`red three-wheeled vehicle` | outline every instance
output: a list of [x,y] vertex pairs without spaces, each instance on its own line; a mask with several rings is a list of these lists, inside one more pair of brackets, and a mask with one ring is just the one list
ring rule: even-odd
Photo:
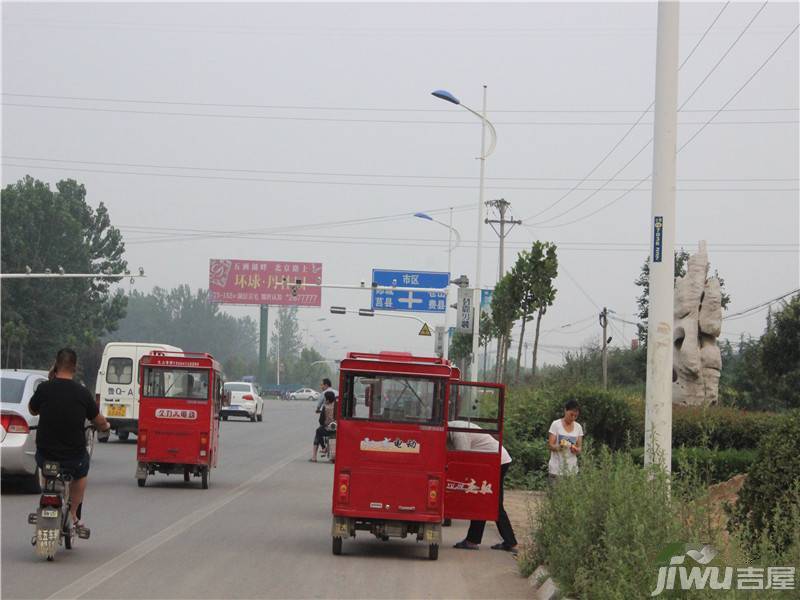
[[226,401],[223,388],[224,378],[220,363],[207,353],[154,351],[140,359],[140,399],[137,444],[137,467],[136,476],[139,487],[144,487],[148,475],[157,472],[182,475],[187,483],[191,476],[200,477],[203,490],[209,487],[210,470],[217,465],[220,408]]
[[368,531],[381,540],[411,535],[428,544],[430,560],[438,558],[442,521],[446,519],[497,520],[501,451],[486,453],[454,450],[448,443],[448,432],[491,434],[502,444],[504,386],[500,384],[463,382],[456,368],[444,359],[385,352],[377,354],[351,352],[340,364],[340,395],[336,426],[337,448],[333,487],[332,549],[334,554],[342,554],[343,538],[354,537],[357,530]]

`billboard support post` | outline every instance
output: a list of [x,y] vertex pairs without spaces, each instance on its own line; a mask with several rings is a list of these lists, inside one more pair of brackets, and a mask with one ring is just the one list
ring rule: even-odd
[[259,346],[258,380],[262,387],[266,387],[267,383],[267,363],[268,341],[268,331],[269,305],[261,305],[260,308]]

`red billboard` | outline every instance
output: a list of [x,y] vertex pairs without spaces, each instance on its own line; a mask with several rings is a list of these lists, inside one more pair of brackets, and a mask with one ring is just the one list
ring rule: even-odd
[[318,263],[224,259],[211,259],[209,273],[209,301],[218,303],[321,307],[321,288],[314,286],[309,288],[306,284],[322,284],[322,264]]

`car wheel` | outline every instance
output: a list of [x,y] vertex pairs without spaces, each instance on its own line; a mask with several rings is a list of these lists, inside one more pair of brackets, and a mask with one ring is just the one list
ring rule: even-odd
[[128,440],[130,435],[130,432],[126,431],[117,433],[119,440],[124,442]]
[[252,422],[256,422],[257,418],[256,413],[255,415],[255,411],[251,417],[250,416],[250,421]]
[[227,415],[223,415],[222,418],[223,421],[227,421],[228,420],[228,416]]
[[85,430],[86,442],[86,450],[91,459],[96,440],[96,433],[94,428],[89,428]]
[[145,487],[146,478],[140,478],[138,479],[137,480],[137,485],[142,488]]
[[257,416],[257,420],[260,422],[263,422],[263,410],[262,413]]

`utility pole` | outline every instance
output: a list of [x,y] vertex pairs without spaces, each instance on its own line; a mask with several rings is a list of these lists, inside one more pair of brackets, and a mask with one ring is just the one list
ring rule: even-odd
[[276,338],[277,342],[276,347],[276,382],[279,387],[280,383],[280,368],[281,364],[280,349],[280,324],[279,322],[276,328]]
[[[486,202],[487,207],[491,207],[497,210],[500,216],[500,219],[485,219],[485,223],[490,225],[498,236],[500,241],[499,254],[499,260],[498,281],[503,277],[504,271],[504,243],[505,239],[515,225],[519,225],[523,222],[512,218],[506,219],[506,213],[510,207],[510,203],[504,199],[491,200]],[[499,231],[495,228],[495,224],[499,224],[500,227]],[[510,226],[506,232],[505,227],[508,223]]]
[[645,429],[645,464],[657,464],[668,474],[671,470],[672,436],[672,396],[673,340],[675,206],[679,37],[679,2],[671,0],[659,0],[658,15],[652,185],[651,218],[650,224],[649,307],[647,355]]
[[[486,218],[484,222],[490,225],[498,236],[500,242],[499,249],[498,283],[504,274],[504,245],[505,239],[515,225],[521,224],[522,220],[506,219],[506,213],[510,207],[510,203],[504,199],[491,200],[486,202],[487,207],[492,207],[499,213],[500,219],[492,219]],[[501,348],[502,341],[499,337],[497,342],[496,377],[497,381],[502,381],[505,374],[505,366],[504,353],[505,347]],[[499,231],[495,228],[495,224],[499,224]],[[506,228],[507,224],[511,225],[507,231]]]
[[608,338],[607,334],[608,316],[608,311],[605,306],[599,315],[599,321],[602,328],[602,369],[603,389],[607,390],[607,350]]

